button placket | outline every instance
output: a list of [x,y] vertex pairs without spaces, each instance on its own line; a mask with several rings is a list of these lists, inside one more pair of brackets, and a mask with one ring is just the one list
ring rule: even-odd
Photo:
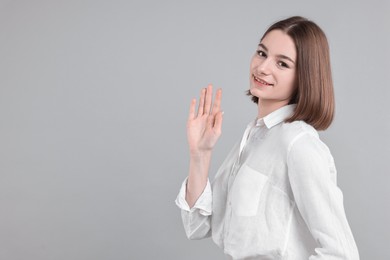
[[227,200],[226,207],[226,215],[224,223],[224,231],[223,231],[225,238],[228,237],[229,233],[229,229],[232,215],[233,214],[232,209],[231,195],[230,191],[235,179],[241,163],[242,153],[245,148],[246,145],[249,140],[251,133],[255,125],[248,125],[248,126],[245,131],[240,144],[238,156],[231,169],[231,174],[229,175],[228,186]]

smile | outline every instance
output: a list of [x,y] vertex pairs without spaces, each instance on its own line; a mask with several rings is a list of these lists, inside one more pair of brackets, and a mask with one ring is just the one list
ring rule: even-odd
[[254,75],[253,76],[254,80],[262,85],[271,86],[273,86],[273,84],[271,84],[265,81],[260,78],[259,78]]

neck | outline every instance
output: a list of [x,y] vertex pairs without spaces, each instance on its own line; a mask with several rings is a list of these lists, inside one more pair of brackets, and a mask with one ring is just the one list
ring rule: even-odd
[[275,102],[276,101],[269,102],[262,100],[260,101],[259,99],[258,106],[258,117],[256,118],[262,118],[273,112],[278,109],[288,104],[289,103],[285,101]]

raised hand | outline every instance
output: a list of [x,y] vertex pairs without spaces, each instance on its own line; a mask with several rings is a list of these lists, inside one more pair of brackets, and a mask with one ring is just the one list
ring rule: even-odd
[[187,123],[187,135],[190,151],[191,153],[198,154],[204,152],[211,152],[221,134],[222,118],[222,112],[220,108],[221,103],[222,89],[217,90],[214,102],[212,102],[212,85],[210,85],[206,88],[202,89],[197,113],[196,112],[196,99],[194,98],[191,102],[189,115]]

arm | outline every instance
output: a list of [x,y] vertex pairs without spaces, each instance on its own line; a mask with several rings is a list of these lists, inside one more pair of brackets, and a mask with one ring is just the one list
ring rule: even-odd
[[181,209],[183,223],[188,239],[200,239],[211,235],[210,215],[212,214],[212,195],[211,188],[208,177],[208,173],[211,159],[212,150],[216,143],[221,133],[222,117],[222,113],[220,110],[221,97],[222,93],[220,89],[217,92],[212,109],[211,110],[212,92],[212,87],[210,84],[207,89],[202,89],[199,105],[197,114],[195,111],[196,99],[191,100],[190,111],[187,124],[187,132],[190,154],[190,162],[188,178],[184,182],[177,198],[176,203]]
[[316,254],[311,256],[309,260],[328,260],[333,259],[342,260],[359,260],[359,254],[355,242],[344,211],[342,191],[337,187],[336,180],[336,173],[332,157],[326,145],[321,142],[318,137],[309,134],[305,134],[296,140],[292,145],[288,155],[288,171],[290,183],[297,207],[318,246],[315,250]]
[[197,115],[195,112],[195,107],[196,101],[194,98],[191,103],[189,116],[187,124],[187,135],[190,153],[190,163],[186,194],[186,200],[188,203],[191,209],[205,188],[207,183],[212,150],[221,134],[222,117],[222,113],[220,110],[221,97],[222,93],[221,89],[218,90],[215,99],[213,108],[211,110],[212,96],[212,87],[210,84],[207,89],[202,89]]

